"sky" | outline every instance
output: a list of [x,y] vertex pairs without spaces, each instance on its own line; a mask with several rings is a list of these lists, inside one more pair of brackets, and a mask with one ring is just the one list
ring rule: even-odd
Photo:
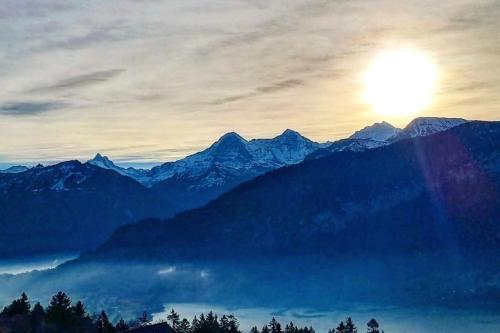
[[[100,151],[122,165],[148,165],[177,159],[205,148],[226,132],[235,131],[247,139],[273,137],[289,127],[317,142],[345,138],[359,128],[384,120],[401,127],[417,116],[463,117],[469,119],[500,120],[500,2],[496,0],[391,1],[387,0],[167,0],[65,0],[3,0],[0,12],[0,165],[48,163],[71,159],[87,160]],[[434,62],[439,70],[439,85],[431,106],[417,114],[382,117],[362,100],[362,74],[380,51],[401,47],[421,50]]]

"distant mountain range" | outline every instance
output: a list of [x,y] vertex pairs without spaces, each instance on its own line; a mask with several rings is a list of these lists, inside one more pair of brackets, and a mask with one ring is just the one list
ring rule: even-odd
[[363,151],[369,149],[381,147],[400,140],[422,136],[425,136],[449,129],[467,122],[468,121],[460,118],[419,117],[413,120],[403,129],[397,128],[386,122],[376,123],[370,126],[364,128],[356,132],[348,138],[336,141],[326,147],[319,149],[307,157],[307,159],[313,159],[323,157],[335,152],[342,151]]
[[134,222],[140,219],[153,216],[170,216],[174,208],[154,192],[128,177],[121,176],[115,172],[97,167],[87,163],[83,164],[77,161],[69,161],[46,167],[36,167],[20,173],[10,173],[0,174],[0,257],[63,252],[76,252],[94,247],[104,241],[114,229],[123,224]]
[[401,131],[385,122],[372,125],[353,134],[350,138],[329,144],[320,144],[312,141],[291,130],[287,130],[282,134],[272,139],[262,139],[246,140],[235,133],[227,133],[207,149],[175,162],[169,162],[148,170],[119,167],[106,157],[98,154],[88,162],[69,161],[46,167],[40,165],[34,168],[16,167],[0,172],[0,226],[3,232],[0,236],[0,255],[11,255],[64,251],[79,251],[89,249],[104,241],[116,227],[148,217],[166,218],[182,211],[202,206],[241,184],[267,172],[286,166],[300,163],[305,159],[313,159],[341,151],[362,151],[372,148],[388,145],[393,142],[411,137],[432,134],[466,122],[461,119],[431,118],[418,118]]
[[12,166],[6,169],[2,170],[0,170],[0,173],[18,173],[26,171],[29,169],[28,167],[20,165],[15,165],[17,166]]
[[178,211],[200,206],[239,184],[266,172],[284,166],[301,162],[306,156],[322,146],[312,141],[291,130],[286,130],[280,135],[272,139],[256,139],[248,141],[235,133],[228,133],[224,135],[207,149],[175,162],[169,162],[148,170],[141,170],[130,168],[124,169],[117,166],[107,158],[99,154],[87,163],[112,170],[130,177],[158,193],[166,199],[174,203]]
[[[431,135],[397,139],[386,133],[374,140],[385,144],[373,149],[334,151],[327,155],[272,170],[236,186],[201,207],[180,213],[170,219],[146,218],[136,223],[129,223],[142,215],[159,216],[176,207],[155,190],[155,184],[148,187],[127,176],[88,163],[66,162],[50,167],[39,167],[17,174],[1,174],[0,180],[7,183],[12,201],[0,203],[3,210],[12,205],[9,220],[2,220],[2,256],[9,250],[39,252],[43,250],[66,249],[74,242],[84,251],[96,244],[97,248],[53,270],[12,276],[0,276],[1,298],[26,291],[38,298],[45,298],[59,288],[87,301],[93,311],[106,304],[117,310],[133,307],[135,313],[144,309],[159,311],[169,302],[226,302],[230,304],[285,307],[291,305],[338,308],[349,302],[396,306],[418,304],[424,306],[481,306],[497,308],[499,291],[497,258],[500,250],[500,122],[471,121]],[[228,161],[240,165],[242,150],[250,142],[231,134],[222,139],[224,150],[237,151]],[[209,150],[212,157],[220,147],[216,142]],[[359,132],[353,140],[372,140]]]
[[425,253],[432,254],[437,251],[470,252],[500,249],[500,122],[471,122],[434,135],[404,140],[376,149],[363,152],[341,152],[270,172],[231,190],[202,208],[183,213],[170,220],[147,220],[122,227],[96,252],[85,257],[92,260],[107,259],[160,258],[164,260],[188,260],[232,258],[243,256],[320,255],[386,254]]

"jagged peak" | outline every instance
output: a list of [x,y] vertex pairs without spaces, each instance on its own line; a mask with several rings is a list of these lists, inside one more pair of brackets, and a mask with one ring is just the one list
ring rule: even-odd
[[445,130],[462,124],[469,121],[461,118],[430,117],[419,117],[414,119],[404,128],[403,132],[406,132],[406,135],[415,136],[419,136],[432,134],[436,132]]
[[214,146],[218,146],[222,144],[236,143],[238,142],[245,143],[248,141],[245,139],[237,133],[235,132],[228,132],[219,138],[214,144]]
[[298,136],[302,137],[302,135],[298,132],[294,130],[290,129],[286,128],[288,129],[285,129],[281,135],[282,136]]
[[110,161],[110,160],[107,156],[100,154],[102,153],[97,153],[92,160],[95,161],[101,161],[105,160],[106,161]]
[[247,141],[244,138],[237,133],[233,131],[226,133],[220,137],[218,141],[230,138],[237,138],[243,141]]
[[97,153],[94,158],[86,162],[88,163],[95,166],[108,169],[115,169],[116,165],[106,156],[101,154],[102,153]]
[[274,138],[273,139],[273,140],[284,141],[297,140],[306,141],[310,141],[310,140],[303,136],[298,132],[294,130],[290,129],[286,129],[286,130],[282,132],[283,133],[279,135]]
[[408,128],[412,126],[420,124],[437,123],[459,124],[463,123],[468,122],[468,120],[461,118],[457,118],[437,117],[418,117],[414,119],[405,127]]
[[365,127],[357,131],[350,136],[349,139],[369,139],[379,141],[385,141],[392,137],[402,130],[385,121],[377,122],[371,125]]

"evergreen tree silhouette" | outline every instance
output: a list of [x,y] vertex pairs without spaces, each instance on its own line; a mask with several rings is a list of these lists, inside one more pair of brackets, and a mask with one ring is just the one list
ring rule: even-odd
[[97,332],[100,333],[115,333],[116,331],[114,327],[110,322],[107,315],[104,310],[102,311],[97,320]]
[[338,324],[340,325],[336,328],[336,332],[339,333],[346,333],[346,329],[345,325],[343,321],[342,321]]
[[257,326],[253,326],[250,330],[250,332],[248,333],[260,333],[259,328],[258,330]]
[[41,333],[44,328],[45,316],[45,311],[39,302],[37,302],[33,308],[30,314],[30,320],[31,332],[34,333]]
[[263,327],[261,333],[270,333],[269,327],[266,325],[264,326]]
[[298,333],[298,327],[297,327],[292,323],[294,322],[291,322],[285,326],[285,328],[284,332],[287,333]]
[[68,329],[72,327],[74,323],[74,316],[70,298],[63,292],[59,292],[53,296],[49,305],[46,311],[46,321],[51,324],[58,328],[59,330]]
[[180,318],[178,313],[176,313],[174,309],[171,309],[171,311],[167,317],[167,320],[175,331],[177,329],[180,322],[179,318]]
[[374,319],[372,318],[367,324],[368,329],[367,330],[368,333],[379,333],[379,326],[378,322]]
[[115,327],[117,332],[121,332],[129,329],[130,328],[128,324],[125,322],[123,318],[120,318],[119,322],[117,323]]
[[137,323],[138,321],[139,326],[146,326],[150,324],[151,322],[151,320],[147,312],[145,311],[144,311],[141,316],[137,318]]
[[269,324],[270,333],[283,333],[281,326],[281,324],[273,317]]
[[192,333],[199,332],[200,328],[200,322],[197,317],[196,315],[195,315],[191,323],[191,331]]
[[357,329],[354,324],[351,317],[348,317],[346,321],[345,328],[345,332],[348,333],[357,333]]
[[180,322],[178,326],[176,331],[179,333],[191,333],[191,325],[189,321],[185,318],[183,318]]
[[1,314],[3,314],[7,316],[24,315],[28,315],[31,307],[27,296],[23,291],[20,298],[13,301],[9,306],[5,307]]

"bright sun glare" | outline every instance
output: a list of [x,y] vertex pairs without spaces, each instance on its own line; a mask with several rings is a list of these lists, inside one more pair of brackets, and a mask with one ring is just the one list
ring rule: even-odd
[[381,115],[390,116],[407,116],[418,112],[428,107],[431,103],[437,86],[438,72],[437,68],[429,56],[419,51],[410,49],[397,49],[383,52],[376,57],[370,67],[365,73],[364,78],[364,82],[365,88],[363,97],[365,102],[371,104],[375,111]]

